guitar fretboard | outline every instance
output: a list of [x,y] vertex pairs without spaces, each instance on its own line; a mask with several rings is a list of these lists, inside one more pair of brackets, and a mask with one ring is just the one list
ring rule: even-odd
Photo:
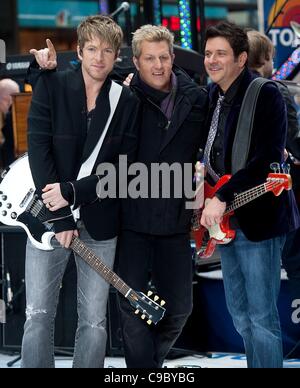
[[239,208],[249,203],[267,193],[273,190],[282,185],[282,181],[280,180],[270,180],[265,183],[254,188],[237,195],[236,196],[234,200],[226,209],[225,215],[226,215]]
[[92,250],[87,247],[79,238],[73,236],[72,242],[70,248],[75,252],[95,270],[99,274],[110,284],[118,290],[122,294],[126,297],[130,294],[131,288],[114,272],[105,264],[103,263],[101,259],[94,254]]
[[[254,188],[244,192],[236,195],[234,201],[230,203],[227,207],[224,215],[228,215],[235,210],[249,203],[267,193],[283,185],[283,179],[271,179],[266,182]],[[193,214],[192,221],[192,229],[195,230],[199,229],[201,227],[200,218],[201,220],[202,209],[196,209]]]

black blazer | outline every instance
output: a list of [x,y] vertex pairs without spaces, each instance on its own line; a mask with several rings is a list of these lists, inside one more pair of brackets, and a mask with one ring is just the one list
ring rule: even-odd
[[[185,163],[191,164],[191,175],[193,171],[193,167],[197,159],[197,155],[200,148],[204,148],[207,136],[205,123],[208,106],[208,97],[206,89],[201,88],[191,80],[189,76],[175,66],[174,71],[177,77],[178,88],[173,115],[170,125],[167,129],[168,120],[158,105],[157,106],[145,92],[137,76],[132,81],[131,86],[141,101],[143,116],[141,123],[139,146],[137,156],[137,161],[146,164],[150,169],[151,163],[166,163],[170,165],[177,163],[183,168]],[[161,197],[157,199],[152,198],[146,199],[141,198],[124,200],[123,213],[123,228],[153,235],[169,235],[181,233],[188,233],[190,229],[192,210],[186,210],[186,202],[192,200],[186,198],[184,194],[182,198],[176,198],[171,187],[171,199],[165,199]],[[151,183],[149,180],[149,188]]]
[[[274,162],[282,163],[287,133],[287,116],[285,103],[279,90],[276,85],[266,84],[262,89],[258,100],[249,155],[246,167],[235,174],[229,183],[222,187],[218,192],[219,196],[228,203],[233,200],[235,193],[239,193],[265,182],[267,175],[271,172],[270,165]],[[287,233],[299,227],[300,221],[293,192],[283,192],[280,197],[275,197],[271,192],[236,211],[236,215],[240,226],[247,238],[252,241],[260,241],[276,237]],[[246,70],[240,84],[237,94],[232,103],[226,124],[224,144],[225,166],[226,174],[231,174],[231,166],[232,148],[242,102],[249,84],[257,76]],[[209,116],[211,120],[218,95],[218,86],[214,84],[209,88],[210,104]]]
[[[107,79],[100,92],[96,102],[96,106],[91,126],[87,135],[86,98],[85,87],[81,67],[77,69],[58,72],[47,72],[40,75],[34,90],[28,121],[28,138],[29,160],[34,181],[39,195],[44,186],[49,183],[62,182],[72,182],[75,189],[76,206],[81,205],[81,216],[90,235],[96,240],[102,240],[112,238],[118,234],[120,202],[116,199],[107,199],[99,201],[96,192],[96,186],[99,180],[95,174],[98,163],[107,162],[117,165],[120,154],[128,155],[129,162],[134,159],[137,146],[138,134],[138,122],[139,102],[129,89],[124,87],[116,110],[97,159],[91,176],[76,181],[81,165],[89,156],[97,143],[107,121],[110,111],[108,94],[110,89],[111,79]],[[75,229],[75,225],[71,215],[70,207],[66,207],[56,212],[47,211],[48,220],[54,220],[55,232]]]

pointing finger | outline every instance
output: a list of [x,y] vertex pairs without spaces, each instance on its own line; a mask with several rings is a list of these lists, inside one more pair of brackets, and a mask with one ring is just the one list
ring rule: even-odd
[[56,51],[54,46],[50,39],[46,39],[47,47],[48,47],[50,56],[56,57]]

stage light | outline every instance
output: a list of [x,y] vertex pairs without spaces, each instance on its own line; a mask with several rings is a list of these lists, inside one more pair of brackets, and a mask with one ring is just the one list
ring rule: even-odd
[[300,62],[300,47],[298,47],[292,54],[288,59],[275,73],[272,78],[274,80],[284,80],[288,78],[293,72],[299,64]]
[[162,23],[162,9],[161,0],[153,0],[153,10],[154,24],[157,25],[161,25]]
[[180,18],[181,34],[181,46],[184,48],[188,49],[192,49],[192,37],[191,20],[191,16],[190,1],[188,0],[180,0],[179,3],[179,14]]
[[108,0],[99,0],[99,10],[100,14],[108,15],[109,13],[109,9]]

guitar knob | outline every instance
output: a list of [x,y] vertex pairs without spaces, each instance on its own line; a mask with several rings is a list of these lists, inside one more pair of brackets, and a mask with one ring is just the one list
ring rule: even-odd
[[282,171],[283,169],[284,174],[290,175],[291,168],[290,164],[288,164],[284,163],[282,166]]
[[16,219],[17,217],[17,213],[13,212],[11,215],[12,220],[13,219]]
[[2,211],[2,216],[6,216],[7,215],[7,211]]
[[8,203],[6,207],[8,208],[6,209],[11,209],[12,208],[12,204]]
[[2,195],[2,200],[5,201],[7,200],[7,196],[6,195]]

